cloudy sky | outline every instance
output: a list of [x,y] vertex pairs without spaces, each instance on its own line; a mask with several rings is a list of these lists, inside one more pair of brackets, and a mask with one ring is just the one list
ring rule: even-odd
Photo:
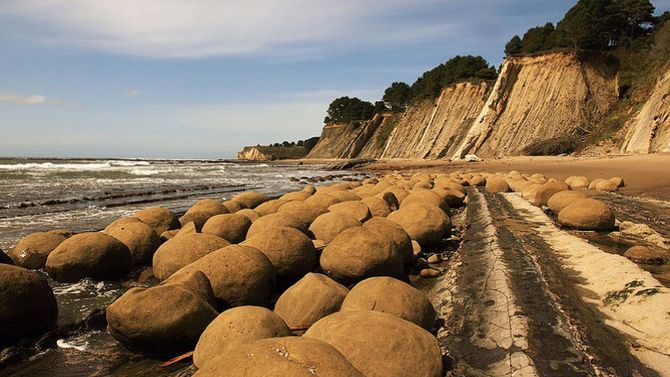
[[[529,27],[560,19],[576,0],[113,0],[0,0],[0,156],[159,157],[192,158],[232,157],[241,146],[301,139],[319,135],[328,102],[341,95],[357,96],[370,101],[378,100],[386,87],[393,81],[413,82],[421,73],[458,54],[481,55],[496,65],[501,63],[505,41]],[[670,10],[670,0],[656,0],[658,10]]]

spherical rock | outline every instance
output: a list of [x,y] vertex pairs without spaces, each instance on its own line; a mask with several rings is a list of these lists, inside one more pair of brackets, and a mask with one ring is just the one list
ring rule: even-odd
[[424,329],[412,323],[391,314],[374,311],[340,311],[324,318],[314,324],[306,333],[304,337],[321,340],[331,345],[344,355],[351,364],[367,377],[405,377],[409,376],[424,377],[437,377],[442,376],[443,369],[441,352],[437,339]]
[[431,328],[435,320],[436,313],[431,303],[424,293],[408,284],[397,279],[389,277],[373,277],[362,281],[355,285],[342,303],[341,310],[372,310],[392,314],[427,329]]
[[278,277],[282,279],[293,280],[299,279],[307,273],[312,271],[316,267],[317,257],[313,242],[304,233],[292,228],[273,228],[258,234],[244,241],[243,245],[249,246],[259,250],[268,258],[276,270]]
[[268,306],[274,288],[276,276],[275,269],[269,259],[261,252],[253,247],[240,245],[232,245],[220,249],[205,256],[175,272],[175,276],[181,274],[196,271],[201,271],[207,276],[210,282],[219,307],[223,308],[233,306],[253,305],[262,306]]
[[562,191],[570,190],[570,187],[566,184],[562,182],[547,182],[540,187],[535,194],[533,204],[537,206],[547,206],[549,199],[555,194]]
[[406,197],[400,206],[401,209],[410,205],[419,204],[438,207],[442,209],[445,213],[449,213],[449,207],[446,201],[440,195],[435,192],[431,190],[425,189],[415,189]]
[[386,217],[392,212],[398,209],[397,199],[394,201],[395,196],[392,193],[386,192],[383,197],[373,196],[367,197],[361,200],[370,210],[373,217]]
[[615,227],[615,218],[613,213],[606,204],[598,200],[586,198],[577,200],[573,202],[559,212],[558,219],[559,223],[567,227],[582,230],[609,230]]
[[191,211],[186,213],[178,219],[183,229],[188,223],[193,223],[198,232],[210,217],[214,216],[211,212],[198,211]]
[[644,246],[633,246],[627,250],[624,254],[624,256],[633,261],[637,263],[646,264],[654,264],[661,265],[667,263],[669,257],[668,253],[655,250],[649,248]]
[[475,176],[467,180],[469,186],[485,186],[486,184],[486,178],[485,178],[481,176]]
[[132,264],[135,266],[144,265],[150,263],[155,252],[161,244],[160,238],[152,227],[142,222],[129,223],[117,225],[106,231],[107,234],[117,239],[127,246],[131,254]]
[[602,180],[595,185],[595,190],[600,191],[613,192],[618,191],[619,187],[617,183],[612,181],[606,180]]
[[193,349],[200,336],[210,322],[216,318],[217,312],[212,305],[213,297],[209,282],[204,274],[198,271],[172,278],[157,286],[149,288],[131,288],[107,308],[106,313],[109,333],[127,347],[149,355],[170,355],[179,354]]
[[554,213],[558,214],[562,209],[566,207],[573,202],[580,199],[586,198],[587,196],[581,192],[574,191],[570,190],[562,191],[555,194],[548,200],[547,205]]
[[277,213],[263,216],[252,223],[247,233],[247,239],[269,230],[279,228],[294,228],[306,234],[309,228],[305,226],[305,222],[293,215],[285,213],[281,213]]
[[138,211],[132,216],[139,219],[143,222],[153,228],[158,235],[162,234],[163,232],[179,228],[181,224],[179,222],[177,216],[168,209],[160,207],[151,207]]
[[235,201],[229,200],[230,201],[225,201],[222,203],[224,207],[228,210],[228,213],[235,213],[245,208],[243,204]]
[[354,227],[341,232],[323,251],[320,260],[321,267],[330,276],[339,281],[348,282],[353,282],[374,276],[401,276],[403,272],[403,258],[393,242],[389,239],[361,227]]
[[9,255],[15,265],[30,269],[40,269],[45,266],[48,255],[60,244],[67,239],[65,236],[44,232],[37,232],[29,235],[20,240],[11,251]]
[[235,213],[238,214],[246,216],[252,223],[256,220],[261,217],[261,214],[252,209],[244,209],[240,210]]
[[360,201],[345,201],[331,206],[327,209],[332,213],[338,213],[346,215],[352,217],[358,221],[362,223],[373,217],[368,206]]
[[588,178],[584,176],[573,176],[566,179],[565,183],[569,185],[572,190],[581,189],[585,189],[589,187],[590,182]]
[[211,217],[202,228],[202,233],[209,234],[222,238],[232,243],[240,243],[246,238],[246,234],[252,223],[250,219],[239,212],[234,214],[224,214]]
[[412,239],[417,241],[422,246],[427,246],[439,243],[444,238],[450,235],[451,227],[451,222],[447,214],[438,207],[417,203],[409,205],[404,205],[401,209],[390,214],[387,218],[399,225],[409,234]]
[[289,201],[281,199],[273,199],[275,200],[270,200],[263,203],[257,207],[254,208],[255,211],[262,216],[264,216],[275,213],[279,210],[280,207],[289,202]]
[[53,279],[62,282],[73,282],[86,277],[102,280],[109,280],[121,278],[130,271],[132,263],[131,254],[126,245],[109,235],[99,232],[78,234],[64,241],[48,255],[46,263],[46,270]]
[[280,337],[290,336],[291,332],[286,324],[278,315],[266,308],[254,306],[242,306],[227,310],[218,315],[205,329],[197,343],[193,356],[194,365],[200,369],[209,361],[220,355],[226,354],[231,349],[240,344],[250,343],[257,340]]
[[139,219],[135,217],[122,217],[117,219],[108,225],[103,231],[103,232],[108,233],[108,231],[117,226],[122,225],[133,223],[141,223],[143,222]]
[[349,291],[348,289],[325,275],[314,273],[308,273],[300,280],[284,292],[277,301],[274,310],[286,323],[291,329],[298,330],[305,330],[318,320],[339,310],[342,303]]
[[300,201],[288,202],[279,208],[278,213],[285,214],[295,217],[300,224],[300,229],[308,229],[313,221],[322,214],[327,213],[328,209],[321,206]]
[[597,178],[597,179],[592,180],[588,187],[588,189],[593,190],[595,190],[597,185],[601,182],[605,181],[605,180],[601,178]]
[[310,197],[312,194],[308,192],[304,191],[299,191],[295,192],[290,192],[285,194],[280,197],[280,199],[288,202],[289,201],[303,201]]
[[232,200],[236,202],[241,203],[244,207],[252,209],[271,199],[265,195],[261,193],[250,191],[252,192],[247,192],[241,193],[233,197]]
[[450,208],[455,208],[463,206],[466,196],[466,194],[454,189],[450,188],[436,188],[432,190],[442,197],[447,203]]
[[329,243],[339,234],[345,230],[354,227],[363,225],[357,220],[355,218],[347,214],[330,212],[320,216],[310,225],[309,230],[313,235],[314,239],[318,239],[323,241]]
[[376,195],[384,197],[383,196],[386,192],[391,193],[396,197],[398,203],[402,203],[402,202],[409,194],[409,192],[400,186],[395,185],[386,188],[381,192]]
[[485,188],[486,191],[492,193],[502,193],[509,192],[510,188],[508,184],[503,178],[493,177],[488,179]]
[[386,218],[380,217],[375,217],[366,222],[363,227],[371,232],[377,233],[383,237],[389,239],[393,242],[400,253],[403,257],[404,262],[407,263],[413,260],[413,253],[412,240],[408,233],[399,225]]
[[177,236],[161,245],[153,256],[153,267],[156,277],[161,280],[165,280],[178,270],[217,250],[230,245],[229,242],[221,238],[207,234],[194,233]]
[[293,377],[312,377],[316,375],[320,377],[365,377],[349,363],[345,357],[329,344],[318,340],[301,337],[281,337],[264,339],[248,343],[239,344],[230,349],[226,353],[208,361],[202,369],[195,373],[193,377],[214,377],[225,376],[248,377],[268,377],[272,376]]
[[609,179],[609,181],[617,186],[618,188],[626,186],[623,178],[621,177],[613,177]]
[[340,200],[330,194],[322,193],[317,192],[316,194],[312,196],[305,200],[305,203],[311,204],[321,208],[325,210],[330,206],[340,202]]
[[57,302],[51,288],[44,277],[38,273],[20,267],[7,264],[0,264],[0,335],[0,346],[10,345],[21,339],[38,335],[55,327],[58,314]]
[[223,204],[220,200],[214,199],[202,199],[194,204],[187,212],[206,212],[211,214],[211,216],[221,214],[228,213],[228,209]]

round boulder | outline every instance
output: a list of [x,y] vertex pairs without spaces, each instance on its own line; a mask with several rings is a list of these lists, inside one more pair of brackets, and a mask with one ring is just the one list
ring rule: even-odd
[[600,191],[613,192],[618,191],[619,187],[617,183],[617,182],[612,181],[608,180],[602,180],[595,185],[595,190]]
[[547,205],[554,213],[558,214],[562,209],[566,207],[573,202],[580,199],[586,198],[587,196],[581,192],[574,191],[570,190],[562,191],[555,194],[548,200]]
[[165,280],[182,267],[186,266],[215,251],[230,245],[229,242],[221,238],[208,234],[191,233],[176,236],[159,247],[153,257],[153,267],[154,273],[159,280]]
[[566,184],[562,182],[547,182],[540,186],[535,194],[533,202],[534,206],[547,206],[549,199],[555,194],[562,191],[570,190],[570,187]]
[[374,311],[340,311],[324,318],[314,324],[303,337],[321,340],[335,347],[357,369],[367,377],[441,377],[443,372],[442,355],[437,339],[427,331],[416,325],[391,314]]
[[279,210],[280,207],[289,202],[289,201],[281,199],[276,199],[274,200],[270,200],[265,202],[254,208],[255,211],[262,216],[264,216],[275,213]]
[[217,316],[205,329],[197,343],[193,356],[193,364],[200,369],[210,360],[220,355],[226,354],[230,349],[240,344],[249,343],[261,339],[291,336],[291,332],[286,324],[278,315],[266,308],[254,306],[243,306],[227,310]]
[[363,227],[371,232],[377,233],[383,237],[390,239],[395,245],[402,256],[405,263],[409,262],[413,260],[413,255],[412,240],[408,233],[399,225],[386,218],[380,217],[375,217],[366,222]]
[[117,225],[106,231],[107,234],[117,239],[127,246],[131,254],[132,263],[136,266],[143,265],[150,263],[155,252],[161,244],[160,238],[152,227],[140,221],[136,222]]
[[9,254],[15,265],[30,269],[40,269],[45,266],[48,255],[67,238],[61,235],[45,232],[37,232],[29,235],[20,240],[14,247]]
[[346,215],[352,217],[358,221],[362,223],[366,221],[372,217],[369,207],[365,204],[359,200],[357,201],[347,201],[339,203],[329,207],[328,210],[332,213],[338,213]]
[[362,227],[354,227],[341,232],[323,251],[320,260],[321,267],[330,276],[339,281],[348,282],[355,282],[373,276],[401,276],[403,272],[403,258],[393,242],[389,239]]
[[444,238],[450,236],[451,226],[451,222],[447,214],[438,207],[417,203],[404,205],[401,209],[390,214],[387,218],[401,226],[409,235],[412,239],[417,241],[422,246],[427,246],[439,243]]
[[567,178],[565,182],[565,183],[569,185],[572,190],[581,189],[585,189],[589,187],[590,182],[588,178],[584,176],[572,176],[568,178]]
[[109,280],[121,278],[130,271],[132,264],[131,254],[126,245],[109,235],[99,232],[77,234],[64,241],[48,255],[46,263],[46,270],[53,279],[62,282],[73,282],[88,277],[100,280]]
[[606,204],[598,200],[586,198],[577,200],[573,202],[559,212],[558,219],[559,223],[567,227],[582,230],[592,230],[596,231],[613,229],[615,225],[615,218],[613,213]]
[[361,202],[368,206],[373,217],[386,217],[392,212],[398,209],[399,205],[397,200],[392,192],[388,192],[383,194],[383,196],[373,196],[367,197],[361,200]]
[[246,208],[252,209],[269,200],[271,200],[267,196],[261,193],[255,192],[247,192],[241,193],[233,197],[232,200],[233,201],[240,203]]
[[177,217],[168,209],[160,207],[150,207],[139,211],[134,214],[133,217],[137,218],[154,229],[157,234],[159,235],[166,231],[177,229],[181,226]]
[[329,243],[339,234],[343,231],[350,228],[363,225],[357,219],[348,214],[328,212],[320,216],[310,225],[309,230],[316,240],[317,239]]
[[38,273],[20,267],[7,264],[0,264],[0,335],[0,346],[9,345],[23,338],[39,335],[55,327],[58,314],[57,302],[51,288],[44,277]]
[[308,229],[312,222],[321,215],[328,212],[328,209],[321,206],[299,201],[295,201],[284,204],[278,211],[278,213],[285,214],[295,217],[300,224],[300,228]]
[[273,228],[247,239],[243,244],[254,248],[265,254],[275,268],[279,278],[294,281],[299,279],[307,273],[312,271],[316,267],[317,257],[313,242],[308,237],[298,230],[291,228]]
[[245,208],[243,204],[235,201],[229,200],[222,203],[225,208],[226,208],[228,212],[226,213],[235,213]]
[[661,265],[667,263],[668,259],[668,254],[664,252],[653,250],[647,247],[643,246],[633,246],[627,250],[624,254],[624,256],[636,263],[645,264],[652,264]]
[[247,238],[253,237],[268,230],[279,228],[294,228],[306,234],[308,229],[304,222],[295,216],[285,213],[278,213],[272,214],[261,217],[252,223],[247,233]]
[[431,303],[423,292],[406,283],[394,278],[386,277],[374,277],[362,281],[354,286],[346,297],[340,310],[372,310],[392,314],[427,329],[431,328],[435,320],[436,313]]
[[349,291],[348,289],[325,275],[314,273],[308,273],[300,280],[284,292],[277,301],[274,310],[286,323],[293,331],[303,331],[307,329],[314,323],[320,319],[337,311],[339,311],[342,303]]
[[269,259],[261,252],[253,247],[240,245],[231,245],[206,255],[176,272],[174,276],[195,271],[202,271],[208,278],[220,308],[249,305],[267,306],[273,293],[276,276],[275,269]]
[[202,233],[209,234],[222,238],[232,243],[240,243],[246,238],[246,234],[252,223],[249,218],[238,212],[234,214],[225,214],[213,216],[206,222],[202,228]]
[[505,193],[510,191],[510,187],[504,179],[496,177],[492,177],[487,179],[485,190],[491,193]]
[[267,377],[271,376],[294,377],[313,377],[317,375],[321,377],[366,377],[356,370],[347,359],[332,346],[319,340],[300,337],[282,337],[265,339],[249,343],[239,344],[221,355],[207,362],[204,367],[194,374],[194,377],[214,377],[225,376],[248,377]]
[[246,216],[252,223],[256,220],[261,217],[261,214],[252,209],[243,209],[235,213]]
[[445,213],[449,213],[449,207],[445,199],[434,191],[426,189],[415,189],[405,198],[400,206],[401,210],[404,207],[416,204],[420,204],[425,205],[438,207],[442,209]]
[[149,355],[173,355],[192,350],[204,330],[217,317],[217,312],[212,305],[213,297],[207,276],[198,271],[172,278],[157,286],[149,288],[131,288],[107,308],[106,313],[109,333],[127,347]]

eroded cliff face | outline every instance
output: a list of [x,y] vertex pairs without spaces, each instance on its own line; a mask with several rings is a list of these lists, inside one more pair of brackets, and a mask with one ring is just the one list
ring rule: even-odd
[[453,154],[452,158],[461,158],[468,153],[486,157],[516,155],[520,154],[524,147],[535,142],[587,130],[605,115],[618,98],[617,65],[615,61],[599,55],[585,57],[572,53],[554,53],[533,57],[509,58],[504,64],[498,79],[485,105]]
[[659,79],[651,95],[640,111],[627,125],[622,152],[627,153],[643,153],[670,152],[670,68],[666,73]]
[[237,153],[237,160],[261,161],[268,161],[272,160],[272,156],[271,156],[260,151],[260,149],[256,147],[245,147],[243,150]]
[[426,101],[409,107],[392,132],[380,157],[385,158],[441,158],[453,153],[453,149],[460,144],[463,137],[467,132],[486,101],[486,97],[489,91],[490,84],[482,82],[480,83],[461,83],[445,88],[436,100]]
[[321,137],[318,143],[305,158],[320,159],[356,158],[373,135],[380,124],[382,124],[384,117],[378,113],[371,121],[339,124],[331,124],[324,126]]

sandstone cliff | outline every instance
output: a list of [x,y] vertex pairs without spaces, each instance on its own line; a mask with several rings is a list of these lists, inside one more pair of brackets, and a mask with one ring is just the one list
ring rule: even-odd
[[372,120],[364,122],[356,122],[340,124],[331,124],[324,126],[321,137],[315,147],[309,153],[306,158],[334,158],[355,158],[365,146],[374,133],[378,126],[382,124],[384,116],[378,113]]
[[618,98],[617,67],[616,62],[602,55],[580,56],[576,54],[560,52],[531,57],[510,58],[505,61],[497,82],[488,100],[452,157],[461,158],[466,154],[475,154],[488,157],[495,156],[518,155],[528,145],[534,142],[568,134],[572,134],[591,129],[594,124],[603,117]]
[[237,153],[237,160],[263,161],[268,161],[272,160],[272,156],[266,153],[262,152],[260,147],[245,147],[243,150]]
[[663,76],[660,77],[651,95],[642,108],[628,124],[626,130],[622,152],[627,153],[641,153],[670,152],[670,69],[668,69]]

